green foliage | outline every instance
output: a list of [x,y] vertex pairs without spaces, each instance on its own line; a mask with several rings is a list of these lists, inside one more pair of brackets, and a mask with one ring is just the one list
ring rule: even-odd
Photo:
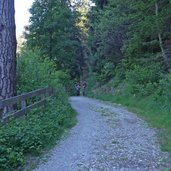
[[[107,74],[104,74],[105,70],[105,64],[109,63],[113,64],[115,70],[118,66],[123,65],[124,61],[127,61],[127,66],[124,66],[125,71],[128,70],[136,65],[142,65],[145,67],[144,63],[148,64],[155,65],[156,62],[160,62],[162,65],[161,71],[166,70],[171,66],[170,58],[171,46],[170,32],[169,28],[170,26],[168,21],[171,17],[170,13],[171,5],[168,0],[149,0],[140,2],[136,0],[114,0],[116,1],[110,0],[103,4],[103,8],[98,5],[90,12],[90,21],[89,42],[89,46],[92,52],[91,65],[93,71],[104,80],[110,80],[113,76],[113,71]],[[96,1],[98,4],[102,1]]]
[[44,109],[39,109],[35,110],[27,115],[28,116],[23,117],[11,122],[4,126],[0,127],[0,152],[1,156],[0,163],[0,169],[5,171],[9,170],[14,170],[19,167],[23,166],[26,160],[26,156],[29,154],[36,155],[42,152],[43,149],[46,149],[54,145],[66,128],[69,128],[74,125],[76,121],[75,118],[75,113],[68,104],[68,99],[64,91],[61,87],[59,92],[58,90],[54,98],[50,100]]
[[171,86],[171,71],[170,73],[162,78],[159,83],[158,87],[155,92],[155,96],[156,100],[160,102],[164,109],[165,108],[171,108],[171,103],[170,105],[171,97],[171,90],[170,92]]
[[[111,79],[113,75],[112,71],[113,71],[118,63],[120,63],[123,58],[123,55],[122,48],[124,44],[124,40],[126,39],[127,21],[118,13],[120,6],[120,2],[123,6],[122,2],[114,1],[109,1],[107,6],[103,9],[99,9],[98,6],[91,11],[89,15],[90,15],[90,21],[89,42],[89,46],[91,50],[92,54],[91,62],[92,64],[92,70],[102,77],[102,79],[106,81]],[[124,2],[126,6],[128,2]],[[109,69],[110,66],[110,71]]]
[[143,96],[148,96],[154,93],[154,92],[157,87],[159,81],[161,77],[160,69],[160,65],[156,65],[158,64],[150,66],[152,65],[145,67],[147,66],[135,66],[133,70],[130,70],[126,72],[126,82],[129,86],[132,94],[137,94]]
[[10,122],[3,126],[0,125],[0,170],[7,171],[15,170],[19,168],[23,171],[23,167],[27,160],[27,156],[40,154],[44,150],[49,148],[57,142],[61,136],[65,129],[72,127],[76,122],[75,113],[72,109],[68,102],[68,97],[66,91],[67,87],[72,83],[70,80],[69,74],[59,70],[57,72],[55,63],[51,60],[47,58],[42,58],[42,53],[38,50],[33,51],[26,48],[21,51],[18,55],[17,62],[18,60],[17,71],[17,89],[19,94],[24,92],[28,92],[39,88],[48,86],[53,87],[55,91],[55,95],[53,97],[49,98],[44,108],[39,108],[33,110],[25,116],[15,120],[10,121]]
[[[171,87],[171,75],[169,71],[171,67],[170,53],[171,51],[171,34],[169,21],[171,18],[171,4],[169,0],[147,0],[143,1],[131,0],[118,0],[96,1],[97,5],[90,13],[89,47],[92,51],[91,66],[93,73],[94,83],[91,78],[91,84],[97,85],[90,92],[90,94],[97,98],[114,102],[120,103],[134,109],[154,126],[162,130],[161,142],[161,146],[163,150],[171,151],[171,107],[170,103],[171,99],[171,95],[170,91]],[[114,64],[112,69],[108,63]],[[166,133],[162,133],[164,129]]]
[[32,6],[30,10],[31,14],[31,18],[30,19],[31,23],[28,28],[26,32],[27,45],[32,49],[37,48],[41,50],[42,54],[54,61],[58,69],[69,73],[72,78],[79,77],[85,64],[82,54],[82,47],[80,39],[81,35],[80,34],[80,30],[76,27],[76,23],[77,15],[75,11],[71,11],[68,0],[64,1],[58,0],[53,0],[49,1],[45,0],[35,1]]
[[[160,142],[162,151],[166,151],[171,152],[171,117],[170,112],[171,114],[171,109],[170,100],[171,94],[166,87],[170,85],[170,80],[168,83],[168,77],[166,80],[165,78],[163,83],[163,78],[157,86],[157,87],[153,89],[153,93],[152,94],[142,98],[142,96],[140,95],[134,95],[129,92],[129,90],[128,86],[124,84],[120,84],[119,86],[115,87],[114,88],[115,83],[115,79],[112,83],[110,82],[105,85],[105,91],[103,87],[97,88],[90,93],[89,95],[92,97],[107,101],[108,101],[126,106],[131,110],[147,121],[150,125],[151,126],[157,128],[156,131],[158,131],[158,138]],[[163,95],[159,94],[161,93],[158,89],[162,90]],[[113,93],[109,90],[113,89]],[[164,85],[161,85],[161,81],[162,83]],[[169,76],[170,78],[170,73]]]
[[114,76],[115,72],[114,71],[115,67],[112,62],[108,62],[106,63],[105,63],[103,67],[101,72],[102,72],[100,76],[100,80],[101,82],[105,82],[109,80]]
[[56,87],[60,84],[63,86],[69,86],[70,82],[70,78],[68,74],[62,71],[56,71],[56,67],[55,63],[51,60],[47,58],[42,58],[42,55],[40,51],[35,49],[34,51],[28,49],[24,49],[18,56],[17,61],[18,65],[17,66],[17,86],[18,94],[20,94],[24,92],[28,92],[38,88],[45,87],[49,86]]

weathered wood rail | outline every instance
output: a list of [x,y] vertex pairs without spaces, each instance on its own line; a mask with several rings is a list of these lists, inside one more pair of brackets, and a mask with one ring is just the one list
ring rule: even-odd
[[[53,89],[48,87],[46,88],[39,89],[28,93],[25,93],[21,95],[6,99],[0,101],[0,119],[1,123],[6,123],[12,119],[14,119],[27,114],[30,110],[41,106],[45,105],[47,98],[48,97],[53,94]],[[5,112],[8,111],[8,108],[12,108],[13,110],[9,112]],[[20,109],[16,109],[16,106],[18,108]],[[33,99],[34,97],[34,100],[30,100]],[[29,105],[28,103],[29,100]]]

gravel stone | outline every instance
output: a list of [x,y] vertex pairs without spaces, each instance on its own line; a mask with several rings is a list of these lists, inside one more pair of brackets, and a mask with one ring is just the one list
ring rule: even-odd
[[71,129],[69,136],[61,141],[51,152],[47,162],[39,165],[34,171],[160,171],[165,170],[167,166],[165,161],[169,161],[169,154],[167,153],[161,152],[159,146],[154,129],[148,127],[148,124],[134,114],[120,107],[116,107],[99,101],[84,97],[71,97],[70,102],[73,108],[77,111],[78,115],[77,117],[78,121],[77,125]]

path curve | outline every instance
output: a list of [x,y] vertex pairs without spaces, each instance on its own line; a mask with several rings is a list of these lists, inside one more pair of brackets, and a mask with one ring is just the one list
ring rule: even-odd
[[77,125],[72,129],[68,137],[60,142],[51,152],[47,162],[40,165],[38,167],[35,171],[161,171],[165,167],[164,162],[168,157],[167,153],[162,153],[157,142],[154,130],[148,127],[146,123],[140,119],[134,114],[122,108],[113,106],[99,101],[84,97],[71,97],[70,102],[73,108],[77,111],[78,115],[77,117],[78,121]]

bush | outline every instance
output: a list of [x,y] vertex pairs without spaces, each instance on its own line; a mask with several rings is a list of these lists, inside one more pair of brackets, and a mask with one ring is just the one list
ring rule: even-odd
[[147,96],[153,94],[158,85],[159,82],[161,78],[160,66],[157,64],[153,65],[147,66],[135,66],[135,68],[126,72],[126,83],[130,86],[130,90],[132,94],[137,94],[143,96]]
[[50,100],[46,105],[45,109],[35,109],[26,116],[17,119],[10,122],[4,126],[0,126],[0,170],[7,171],[14,170],[21,166],[21,170],[25,163],[27,155],[36,155],[42,152],[42,150],[54,145],[66,128],[68,128],[74,125],[76,121],[75,118],[75,113],[72,109],[68,103],[68,99],[66,91],[67,90],[63,87],[70,84],[70,79],[67,73],[61,71],[57,71],[54,63],[48,59],[42,58],[41,54],[39,50],[31,50],[25,49],[18,55],[17,62],[18,60],[17,73],[17,90],[19,95],[24,92],[28,92],[39,88],[49,86],[54,87],[57,93]]
[[106,62],[103,67],[101,72],[102,72],[100,76],[100,80],[102,83],[106,83],[105,82],[110,80],[114,75],[115,74],[114,71],[115,67],[113,63],[111,62]]
[[36,155],[42,152],[42,150],[51,146],[54,145],[61,135],[66,128],[69,128],[74,125],[76,121],[75,118],[75,113],[68,104],[68,100],[66,95],[61,88],[57,95],[48,103],[44,109],[38,109],[33,111],[26,116],[13,121],[4,126],[0,127],[0,156],[1,154],[0,163],[0,170],[8,171],[15,170],[17,167],[25,165],[26,157],[29,154]]
[[36,50],[23,49],[23,51],[18,55],[17,62],[17,88],[18,94],[20,94],[24,92],[28,92],[41,87],[51,86],[54,87],[58,86],[59,84],[63,86],[68,86],[70,83],[70,78],[68,74],[62,71],[57,70],[55,63],[47,58],[42,56],[41,52],[40,51],[35,49]]
[[170,105],[171,97],[171,90],[170,92],[171,88],[171,72],[169,73],[161,79],[158,85],[158,87],[155,92],[155,97],[157,101],[161,103],[161,105],[162,105],[166,107],[166,106],[171,108],[171,103]]

